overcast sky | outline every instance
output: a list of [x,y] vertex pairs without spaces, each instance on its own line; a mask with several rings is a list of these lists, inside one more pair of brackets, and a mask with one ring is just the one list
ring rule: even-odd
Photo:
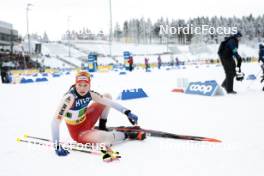
[[[12,23],[14,28],[18,30],[20,34],[24,35],[26,31],[26,4],[29,3],[33,4],[29,13],[29,28],[30,32],[37,32],[42,35],[45,30],[51,39],[60,39],[62,35],[67,29],[67,20],[70,16],[70,29],[81,29],[86,26],[94,32],[102,30],[107,33],[109,26],[109,0],[2,0],[0,6],[0,20]],[[252,13],[254,16],[263,15],[264,0],[184,0],[180,1],[174,0],[112,0],[113,27],[116,22],[122,24],[125,20],[137,17],[151,18],[153,21],[162,16],[170,18],[168,19],[177,18],[187,19],[191,17],[204,16],[223,16],[227,17],[234,16],[240,17]]]

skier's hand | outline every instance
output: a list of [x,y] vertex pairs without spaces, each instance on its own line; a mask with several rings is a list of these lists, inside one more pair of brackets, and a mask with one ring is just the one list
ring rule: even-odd
[[55,151],[58,156],[67,156],[69,153],[69,151],[65,149],[60,145],[57,145],[56,150]]
[[132,125],[136,125],[138,120],[138,116],[130,112],[132,111],[128,110],[126,111],[125,112],[125,113],[127,116],[129,120]]

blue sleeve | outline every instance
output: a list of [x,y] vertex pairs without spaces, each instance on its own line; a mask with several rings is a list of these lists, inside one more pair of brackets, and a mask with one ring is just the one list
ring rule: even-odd
[[227,46],[232,52],[232,54],[236,56],[237,55],[238,55],[237,51],[238,49],[236,44],[234,40],[232,39],[227,42]]

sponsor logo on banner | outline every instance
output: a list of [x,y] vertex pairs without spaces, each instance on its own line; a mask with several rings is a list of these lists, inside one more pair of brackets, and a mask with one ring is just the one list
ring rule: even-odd
[[191,82],[185,92],[187,94],[194,94],[208,96],[222,95],[223,93],[221,89],[215,80],[210,80],[212,81],[198,82]]

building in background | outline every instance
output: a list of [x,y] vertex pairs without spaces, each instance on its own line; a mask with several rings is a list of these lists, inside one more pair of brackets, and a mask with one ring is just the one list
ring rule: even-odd
[[7,51],[9,50],[12,54],[14,45],[18,43],[19,42],[18,31],[13,29],[13,25],[9,23],[2,21],[0,21],[0,49],[3,51]]

